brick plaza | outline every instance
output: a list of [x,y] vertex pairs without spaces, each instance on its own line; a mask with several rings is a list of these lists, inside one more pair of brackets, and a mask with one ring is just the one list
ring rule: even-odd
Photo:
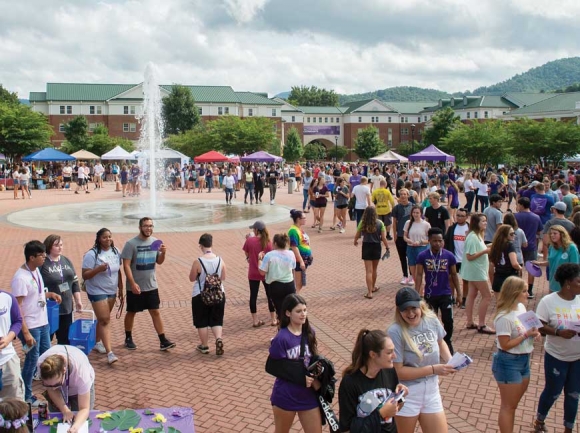
[[[222,257],[227,266],[226,295],[227,299],[224,326],[225,355],[217,358],[210,338],[210,355],[199,354],[194,348],[199,342],[191,317],[191,284],[188,277],[192,263],[198,256],[198,238],[202,232],[178,233],[153,233],[168,246],[167,259],[157,270],[166,334],[178,347],[168,352],[159,352],[159,343],[148,313],[137,314],[133,336],[138,349],[132,352],[123,348],[124,332],[122,319],[112,319],[113,349],[120,361],[110,367],[104,354],[91,353],[90,360],[96,372],[96,408],[103,409],[190,406],[194,408],[196,433],[273,432],[274,428],[269,398],[274,378],[265,373],[264,366],[270,341],[276,329],[269,326],[267,306],[264,291],[259,292],[258,317],[266,322],[266,326],[253,329],[248,303],[247,263],[241,250],[248,229],[213,230],[215,253]],[[307,300],[310,320],[317,332],[320,352],[334,362],[338,375],[348,363],[357,332],[362,328],[385,329],[393,320],[395,294],[402,276],[395,248],[390,259],[380,263],[378,282],[380,290],[372,300],[365,299],[364,266],[360,257],[360,247],[353,246],[354,222],[343,235],[329,230],[333,209],[329,205],[325,217],[325,230],[320,234],[312,228],[312,213],[308,214],[307,232],[311,239],[314,263],[308,272],[308,285],[301,293]],[[475,361],[466,371],[440,379],[443,399],[451,432],[496,432],[500,398],[490,367],[495,345],[493,337],[465,330],[465,311],[456,308],[454,342],[455,350],[468,353]],[[23,261],[23,243],[33,239],[43,240],[51,232],[62,234],[64,245],[63,254],[72,260],[79,275],[82,256],[93,244],[100,223],[96,222],[92,232],[67,232],[66,223],[41,230],[18,226],[7,222],[7,215],[19,210],[37,208],[39,220],[43,218],[43,206],[84,202],[89,207],[102,200],[123,200],[111,183],[105,183],[105,189],[78,196],[69,191],[34,190],[32,200],[14,200],[12,191],[0,192],[0,254],[3,260],[0,276],[0,289],[9,290],[11,277]],[[543,347],[537,342],[532,358],[530,386],[517,411],[515,432],[530,432],[538,399],[543,387]],[[191,194],[181,191],[163,192],[165,198],[183,200],[222,200],[223,192],[216,190],[211,193]],[[302,193],[288,194],[285,186],[277,191],[276,206],[301,208]],[[552,409],[546,424],[551,431],[562,431],[562,397]],[[540,297],[548,292],[544,279],[536,285],[537,299],[528,302],[528,309],[535,309]],[[136,220],[134,233],[113,233],[115,245],[121,249],[125,241],[138,233]],[[270,235],[287,230],[292,220],[268,225]],[[495,304],[493,300],[486,321],[491,325]],[[235,206],[244,206],[240,191]],[[35,394],[42,392],[39,382],[35,382]],[[266,192],[262,206],[269,206]],[[297,420],[293,432],[301,431]],[[90,305],[83,292],[84,306]],[[336,396],[333,407],[339,411]]]

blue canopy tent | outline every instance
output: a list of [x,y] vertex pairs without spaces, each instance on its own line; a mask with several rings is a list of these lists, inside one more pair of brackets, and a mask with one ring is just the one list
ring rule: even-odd
[[53,148],[46,148],[40,151],[35,152],[22,158],[23,161],[72,161],[76,159],[76,158]]

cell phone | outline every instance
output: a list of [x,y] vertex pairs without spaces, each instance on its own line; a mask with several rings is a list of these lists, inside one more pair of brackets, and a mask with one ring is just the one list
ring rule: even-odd
[[313,376],[319,376],[324,371],[324,367],[321,363],[320,361],[316,361],[307,368],[308,373]]
[[382,260],[388,259],[390,256],[390,250],[386,250],[386,251],[383,255],[381,259]]
[[404,401],[404,390],[402,390],[390,396],[389,399],[394,399],[395,403],[396,402]]

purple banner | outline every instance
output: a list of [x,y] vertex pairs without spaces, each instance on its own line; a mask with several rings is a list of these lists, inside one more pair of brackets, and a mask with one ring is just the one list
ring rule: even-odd
[[340,126],[324,126],[310,125],[303,127],[303,135],[340,135]]

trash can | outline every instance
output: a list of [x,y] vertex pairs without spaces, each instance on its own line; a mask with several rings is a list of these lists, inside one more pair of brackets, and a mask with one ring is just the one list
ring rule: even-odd
[[288,183],[288,194],[293,194],[293,192],[295,188],[295,178],[288,178],[287,185]]

